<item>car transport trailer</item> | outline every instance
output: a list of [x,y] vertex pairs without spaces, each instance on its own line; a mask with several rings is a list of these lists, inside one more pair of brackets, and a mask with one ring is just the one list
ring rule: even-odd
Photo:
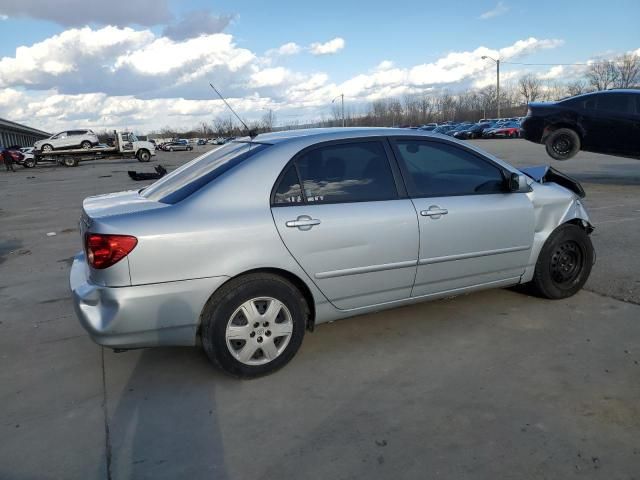
[[34,150],[34,156],[36,163],[45,162],[55,162],[70,167],[76,167],[81,161],[100,160],[123,159],[136,159],[141,162],[149,162],[152,156],[156,155],[154,145],[150,142],[138,140],[134,134],[129,132],[118,132],[114,131],[113,146],[98,146],[90,148],[68,149],[54,150],[43,152],[40,150]]

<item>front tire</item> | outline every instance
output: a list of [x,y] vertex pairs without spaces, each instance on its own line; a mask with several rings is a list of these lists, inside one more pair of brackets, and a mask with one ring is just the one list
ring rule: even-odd
[[138,158],[139,162],[145,163],[150,161],[151,157],[150,152],[149,152],[146,150],[140,150],[138,153]]
[[560,128],[550,133],[545,141],[545,145],[548,155],[557,160],[568,160],[577,154],[581,147],[581,143],[579,135],[573,130],[569,128]]
[[36,162],[35,158],[28,158],[30,159],[25,159],[23,166],[26,168],[33,168],[36,166]]
[[51,152],[53,149],[52,145],[48,144],[44,144],[41,149],[42,152],[45,153]]
[[537,260],[533,279],[531,285],[539,296],[551,299],[563,299],[574,295],[584,286],[590,274],[594,260],[594,250],[590,238],[584,229],[576,225],[570,224],[564,224],[559,227],[549,236],[540,253]]
[[201,333],[204,350],[212,363],[229,375],[242,378],[253,378],[270,374],[281,368],[291,360],[301,345],[304,336],[309,309],[304,298],[298,289],[287,280],[277,275],[262,273],[256,273],[233,279],[218,290],[208,301],[203,311]]

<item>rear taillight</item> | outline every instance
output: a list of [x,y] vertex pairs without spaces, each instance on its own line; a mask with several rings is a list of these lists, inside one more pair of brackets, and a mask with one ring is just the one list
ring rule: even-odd
[[113,265],[129,254],[135,247],[138,241],[136,237],[125,235],[116,235],[88,233],[85,236],[85,249],[89,265],[96,269],[104,269]]

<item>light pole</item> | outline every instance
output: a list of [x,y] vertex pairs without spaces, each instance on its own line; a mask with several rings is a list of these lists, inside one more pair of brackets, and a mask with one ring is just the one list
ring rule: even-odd
[[482,56],[482,60],[489,59],[495,62],[496,64],[497,84],[496,82],[497,88],[496,92],[497,106],[497,117],[500,118],[500,59],[495,59],[489,56]]
[[333,99],[331,103],[333,104],[337,98],[341,97],[341,109],[342,123],[342,127],[344,127],[346,126],[345,122],[344,105],[344,94],[340,94]]

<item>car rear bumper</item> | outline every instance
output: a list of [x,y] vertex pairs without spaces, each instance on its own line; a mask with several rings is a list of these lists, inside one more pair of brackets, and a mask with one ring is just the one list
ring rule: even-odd
[[82,325],[96,343],[113,348],[135,348],[155,346],[190,346],[196,344],[196,337],[202,309],[209,298],[229,277],[217,277],[125,287],[105,287],[91,283],[84,254],[80,253],[75,257],[70,274],[70,285],[75,311]]

